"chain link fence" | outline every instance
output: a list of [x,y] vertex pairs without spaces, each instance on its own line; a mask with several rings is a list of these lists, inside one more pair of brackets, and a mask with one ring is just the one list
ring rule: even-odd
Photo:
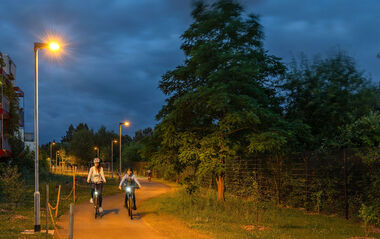
[[[228,160],[225,165],[225,186],[226,192],[246,199],[257,190],[261,200],[271,200],[277,204],[300,208],[311,211],[331,213],[342,215],[347,218],[352,214],[357,214],[362,202],[375,204],[380,199],[380,188],[378,184],[380,169],[379,161],[376,154],[373,159],[374,164],[370,165],[365,161],[371,149],[344,149],[330,152],[311,152],[282,156],[272,156],[264,155],[247,159],[238,158],[233,160]],[[214,180],[210,180],[207,186],[215,188]]]

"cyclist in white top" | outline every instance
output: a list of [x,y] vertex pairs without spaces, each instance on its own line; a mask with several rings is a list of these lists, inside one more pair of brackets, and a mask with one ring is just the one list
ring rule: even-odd
[[102,205],[102,197],[103,183],[106,183],[106,180],[104,176],[103,168],[100,164],[100,159],[95,157],[94,162],[94,166],[90,168],[90,169],[87,180],[88,183],[91,183],[91,196],[90,203],[93,203],[93,195],[95,191],[95,187],[96,188],[99,194],[99,212],[103,212]]

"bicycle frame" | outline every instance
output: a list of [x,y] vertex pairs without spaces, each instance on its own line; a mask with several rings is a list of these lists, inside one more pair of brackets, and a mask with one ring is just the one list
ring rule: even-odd
[[99,205],[99,193],[97,189],[96,184],[93,183],[94,187],[94,199],[93,197],[94,202],[95,216],[95,220],[98,216],[101,217],[101,213],[99,211],[100,206]]
[[125,186],[125,207],[126,205],[128,212],[129,217],[130,215],[131,220],[133,219],[132,210],[132,204],[134,188],[136,188],[133,186]]

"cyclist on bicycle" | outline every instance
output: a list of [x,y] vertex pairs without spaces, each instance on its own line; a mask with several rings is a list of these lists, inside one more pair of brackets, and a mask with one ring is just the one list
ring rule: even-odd
[[135,190],[136,184],[138,185],[141,190],[142,187],[136,176],[133,174],[133,170],[134,169],[130,168],[127,170],[127,174],[125,174],[120,183],[119,188],[121,190],[124,183],[127,185],[125,186],[132,186],[133,190],[132,194],[133,196],[133,208],[134,210],[138,209],[136,207],[135,194]]
[[94,162],[94,166],[90,169],[87,180],[87,184],[91,182],[91,196],[90,203],[93,203],[93,196],[96,188],[99,195],[98,197],[99,199],[99,212],[103,212],[102,205],[102,197],[103,183],[106,183],[106,180],[104,176],[103,168],[100,164],[100,159],[95,157]]

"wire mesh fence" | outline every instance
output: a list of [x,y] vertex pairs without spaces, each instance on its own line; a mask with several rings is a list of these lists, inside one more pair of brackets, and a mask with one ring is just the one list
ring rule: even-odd
[[[347,218],[351,215],[357,215],[362,203],[373,205],[380,205],[380,164],[380,153],[377,153],[378,148],[362,148],[358,149],[344,149],[326,152],[308,152],[285,155],[262,155],[249,158],[238,158],[227,160],[225,164],[225,192],[244,198],[250,198],[254,195],[263,201],[271,201],[279,205],[301,208],[311,211],[342,215]],[[200,180],[200,186],[217,189],[215,175],[209,175]]]

